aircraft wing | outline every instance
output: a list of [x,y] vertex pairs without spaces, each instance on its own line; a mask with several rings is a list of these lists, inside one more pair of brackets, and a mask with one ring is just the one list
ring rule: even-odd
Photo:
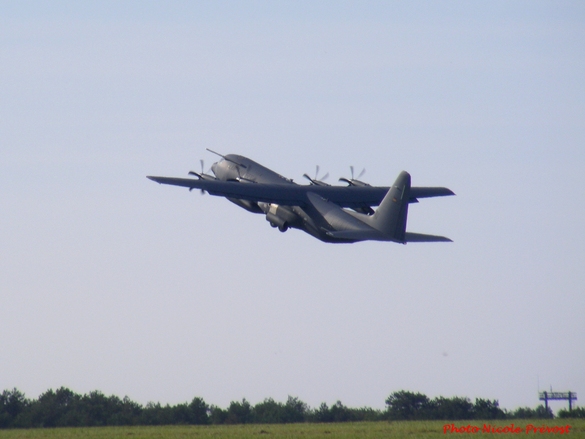
[[[327,186],[288,184],[265,184],[249,182],[245,183],[240,182],[204,179],[177,178],[169,177],[148,176],[146,177],[158,183],[186,187],[190,189],[202,189],[213,195],[259,202],[273,203],[281,205],[291,205],[302,206],[308,203],[307,193],[312,192],[342,207],[353,208],[377,206],[387,193],[389,187],[359,186]],[[410,202],[417,202],[417,198],[432,197],[450,195],[455,195],[449,189],[430,187],[422,188],[412,187],[410,193]]]

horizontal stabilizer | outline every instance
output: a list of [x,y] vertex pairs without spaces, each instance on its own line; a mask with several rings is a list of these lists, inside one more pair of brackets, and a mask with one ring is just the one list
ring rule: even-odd
[[446,237],[434,235],[422,234],[418,233],[406,232],[405,235],[405,242],[453,242],[452,240]]
[[449,196],[455,195],[454,192],[447,188],[443,187],[411,187],[410,191],[410,195],[411,199],[426,198],[436,197]]

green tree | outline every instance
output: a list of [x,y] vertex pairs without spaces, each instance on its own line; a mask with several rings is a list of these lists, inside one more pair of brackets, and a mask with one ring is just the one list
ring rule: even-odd
[[221,408],[214,405],[213,404],[210,408],[210,419],[211,423],[217,425],[221,424],[225,424],[228,416],[227,410],[221,409]]
[[441,397],[437,397],[430,402],[430,414],[432,419],[449,420],[466,420],[473,419],[474,413],[474,407],[468,398],[458,397],[447,398]]
[[209,413],[210,409],[203,399],[199,397],[195,397],[188,406],[191,412],[191,424],[202,425],[206,425],[210,423]]
[[314,410],[310,419],[314,422],[324,423],[333,422],[333,417],[327,404],[324,401],[319,407],[319,408]]
[[14,387],[13,391],[5,390],[0,394],[0,428],[8,428],[13,426],[18,416],[22,414],[30,406],[30,401],[26,399],[25,395]]
[[386,420],[389,418],[387,412],[382,412],[382,411],[367,407],[361,407],[363,408],[350,409],[352,413],[352,421],[368,421],[372,422]]
[[508,414],[508,418],[519,419],[545,419],[554,417],[552,410],[550,408],[547,410],[544,405],[540,405],[535,409],[524,407],[518,408]]
[[541,419],[554,418],[554,415],[551,408],[550,407],[546,408],[544,405],[540,405],[536,408],[535,413],[535,418]]
[[30,419],[31,427],[59,427],[83,425],[83,421],[82,416],[79,412],[80,396],[65,387],[61,387],[55,391],[51,389],[40,395],[39,398],[31,403],[31,408]]
[[227,412],[227,417],[225,422],[228,424],[244,424],[253,422],[252,411],[251,406],[249,402],[244,398],[241,403],[236,401],[232,401],[229,406]]
[[284,416],[284,408],[282,404],[275,401],[271,398],[268,398],[263,401],[255,405],[253,409],[253,423],[264,423],[268,424],[281,423],[286,422],[283,420]]
[[108,419],[108,425],[137,425],[140,421],[140,419],[143,409],[141,405],[133,401],[126,395],[120,402],[113,406],[114,411]]
[[159,403],[148,402],[142,411],[139,422],[140,425],[172,425],[173,416],[169,404],[164,407]]
[[515,419],[529,419],[536,418],[536,410],[528,407],[520,407],[508,413],[508,418]]
[[333,422],[348,422],[353,420],[352,411],[341,403],[339,400],[329,409],[331,416]]
[[116,408],[121,402],[119,398],[115,396],[108,397],[101,392],[96,390],[97,391],[92,391],[82,397],[82,401],[86,418],[85,426],[104,426],[108,425],[108,420],[115,411]]
[[388,408],[388,413],[389,419],[396,420],[404,420],[427,419],[431,407],[429,398],[425,395],[420,393],[415,393],[407,391],[400,391],[392,393],[386,400]]
[[184,404],[178,404],[171,407],[172,419],[171,425],[179,425],[192,424],[192,413],[188,405],[183,403]]
[[561,409],[558,414],[559,419],[560,418],[585,418],[585,408],[581,407],[578,407],[574,408],[570,411],[566,409]]
[[296,397],[293,397],[289,395],[285,404],[284,405],[284,416],[280,419],[285,423],[295,423],[304,422],[306,419],[308,411],[309,410],[308,405]]
[[494,401],[478,398],[477,398],[475,402],[473,411],[474,413],[474,419],[506,419],[506,414],[503,410],[499,408],[499,402],[496,400],[492,400]]

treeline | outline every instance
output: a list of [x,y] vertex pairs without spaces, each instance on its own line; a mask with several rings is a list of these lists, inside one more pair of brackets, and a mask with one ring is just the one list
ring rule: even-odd
[[62,387],[55,391],[49,390],[41,395],[35,400],[31,400],[18,390],[4,391],[0,396],[0,428],[78,427],[85,426],[170,425],[243,424],[249,423],[268,424],[278,423],[371,421],[387,419],[383,411],[366,408],[360,409],[349,408],[338,402],[330,407],[324,403],[317,409],[310,409],[308,405],[297,398],[289,396],[286,402],[282,403],[269,399],[252,406],[246,399],[231,402],[227,409],[207,404],[202,398],[196,397],[189,403],[178,404],[173,406],[156,403],[149,403],[144,406],[132,401],[127,397],[107,396],[97,390],[84,395],[77,394],[66,388]]
[[[339,401],[331,406],[323,403],[317,408],[311,408],[298,398],[289,396],[285,404],[269,398],[252,406],[246,399],[231,402],[227,409],[207,404],[202,398],[196,397],[190,402],[172,406],[155,403],[149,403],[144,406],[132,401],[127,397],[107,396],[97,390],[83,395],[75,393],[69,389],[62,387],[55,391],[49,390],[35,399],[29,399],[17,389],[3,391],[0,395],[0,428],[81,427],[89,426],[174,425],[240,424],[253,423],[262,424],[316,422],[320,423],[395,420],[451,420],[537,418],[549,418],[554,416],[541,405],[535,409],[523,408],[510,412],[500,408],[497,400],[476,399],[474,404],[467,398],[454,397],[430,399],[423,394],[404,391],[394,392],[386,400],[387,410],[378,410],[370,408],[348,408]],[[571,412],[559,412],[560,417],[585,417],[585,409],[576,409]]]
[[510,411],[500,408],[498,400],[490,400],[477,398],[473,404],[468,398],[458,397],[447,398],[441,397],[430,399],[424,394],[402,391],[392,393],[386,400],[388,420],[485,420],[508,419],[528,419],[535,418],[542,419],[554,417],[551,409],[546,410],[544,406],[540,405],[535,409],[525,407]]

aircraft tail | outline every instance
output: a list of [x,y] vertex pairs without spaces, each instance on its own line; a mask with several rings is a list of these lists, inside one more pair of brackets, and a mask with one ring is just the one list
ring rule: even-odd
[[372,216],[366,218],[368,224],[381,232],[385,235],[391,237],[395,242],[406,243],[406,230],[409,200],[410,198],[411,176],[408,172],[402,171]]

